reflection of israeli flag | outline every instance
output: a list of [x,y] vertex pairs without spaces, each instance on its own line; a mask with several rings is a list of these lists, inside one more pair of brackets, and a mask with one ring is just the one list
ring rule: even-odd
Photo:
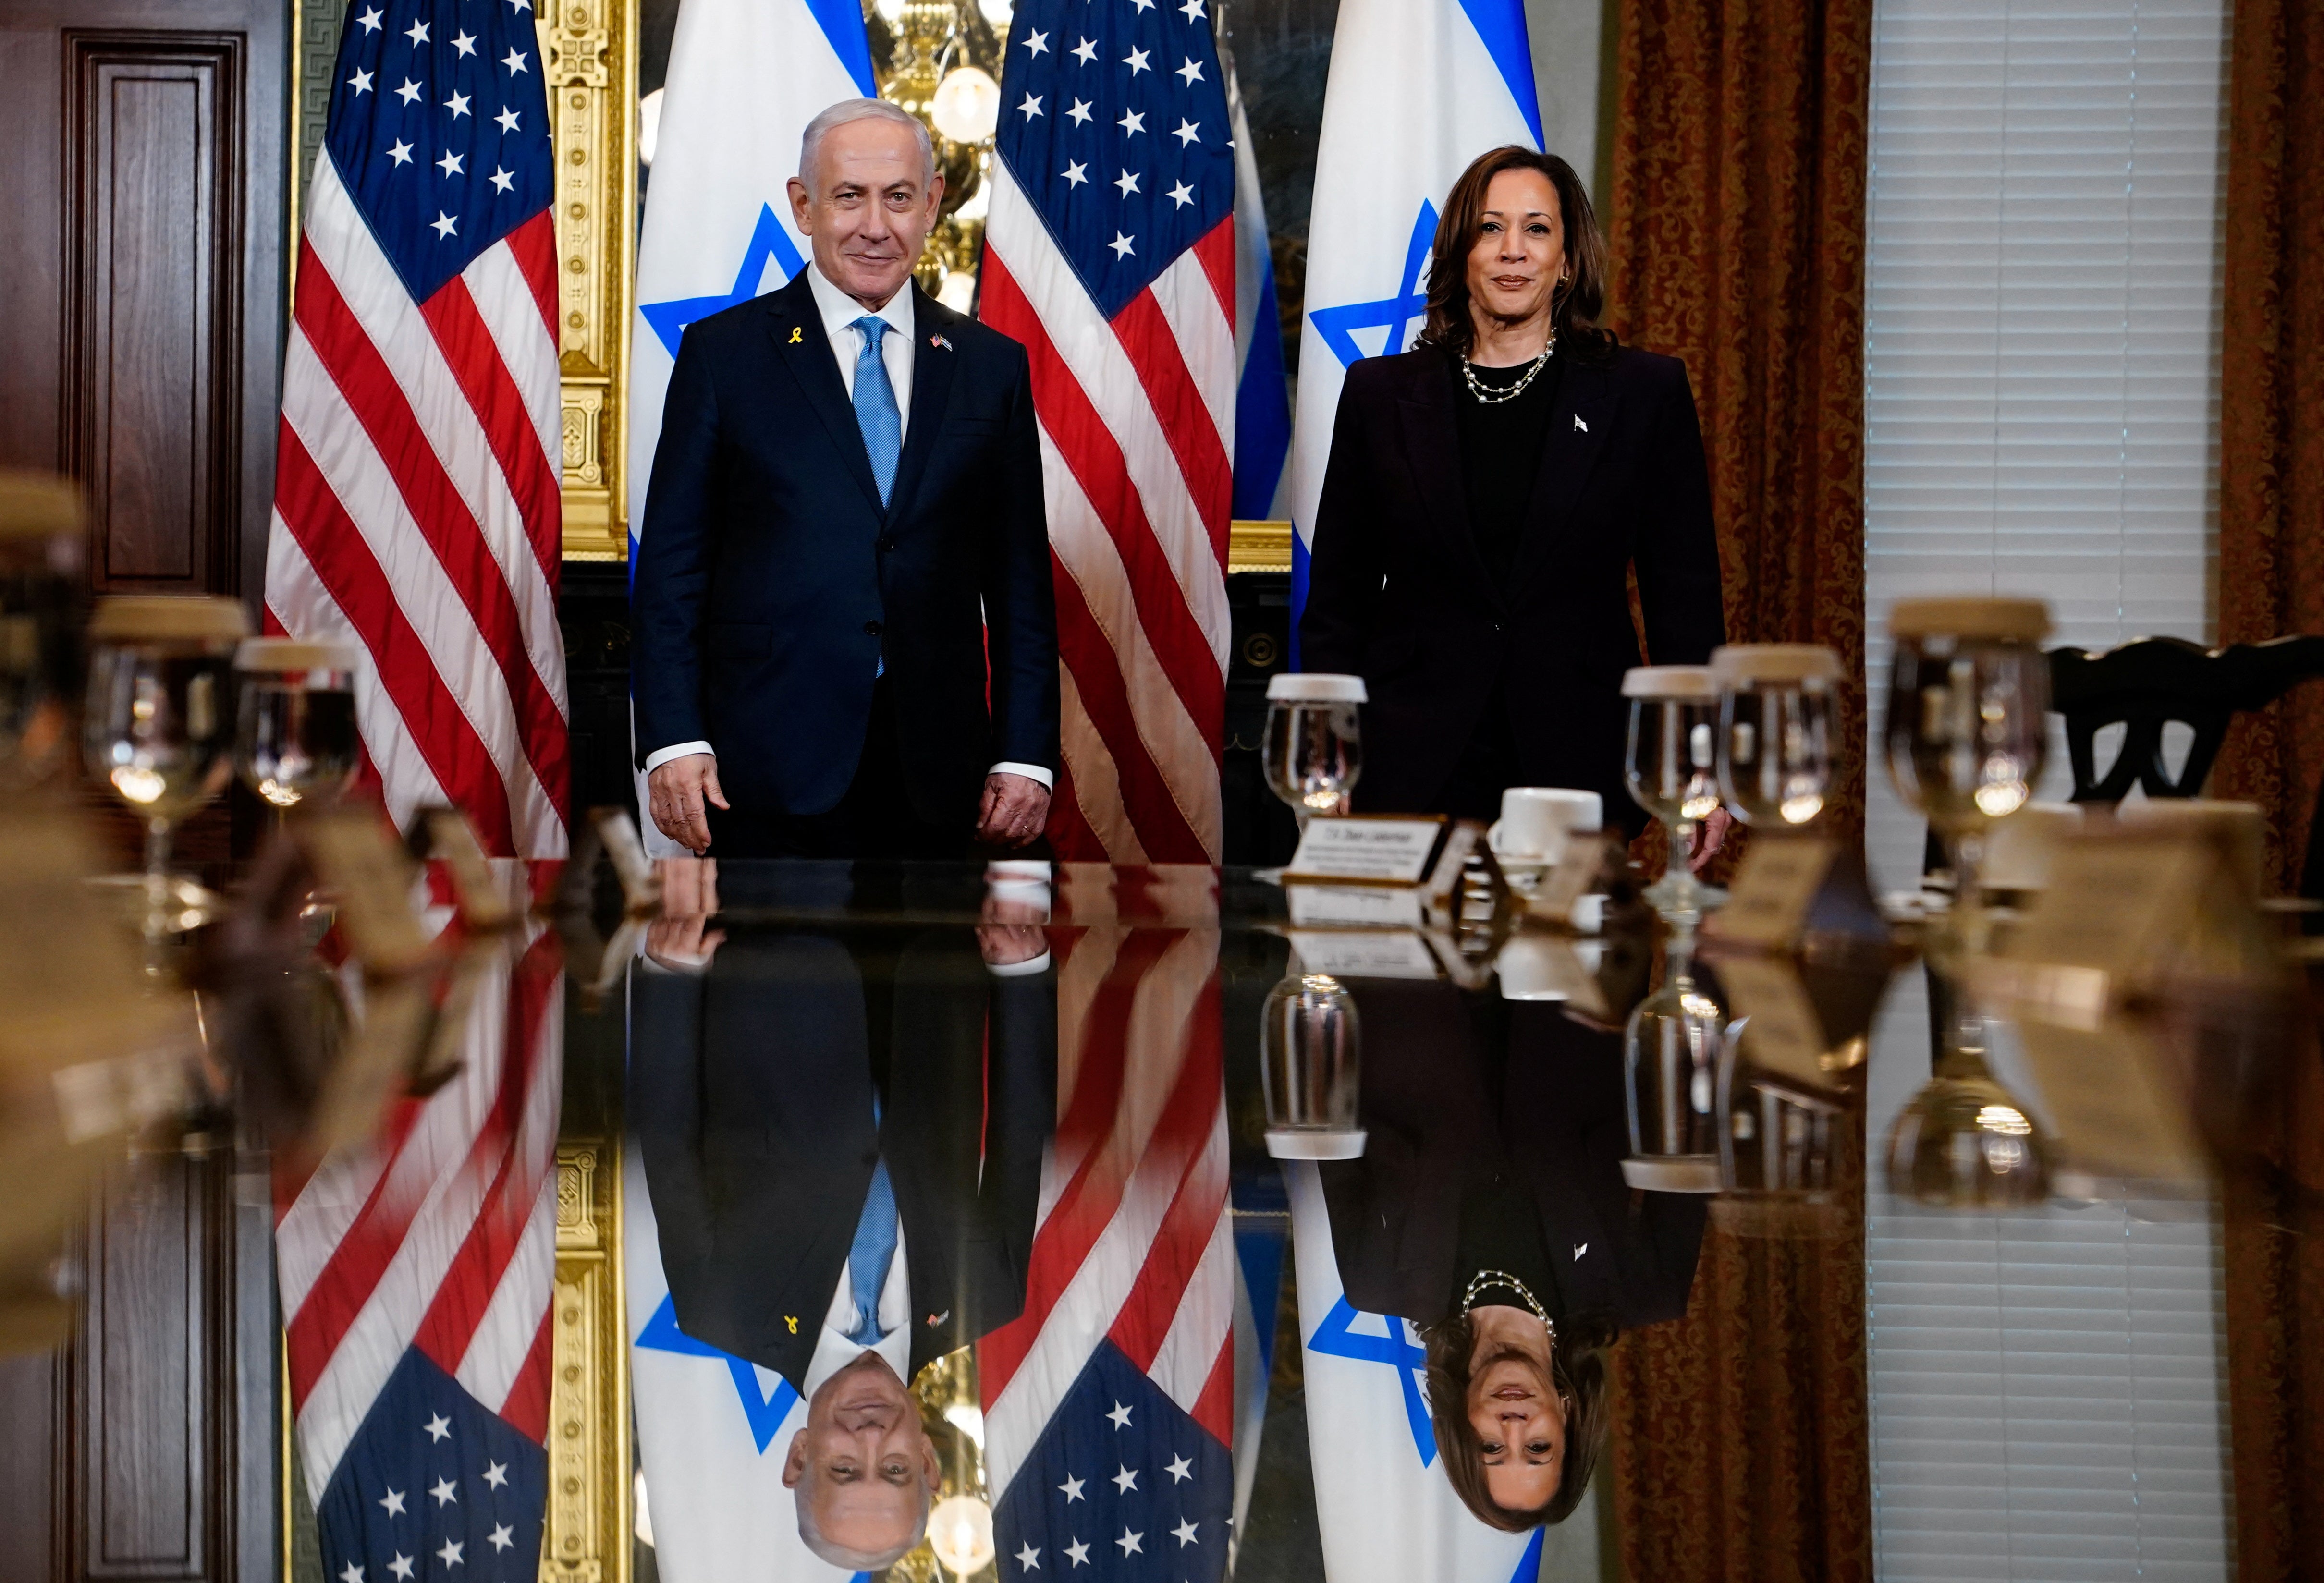
[[1461,170],[1478,154],[1508,143],[1540,148],[1542,130],[1522,0],[1343,0],[1339,9],[1314,178],[1289,491],[1294,532],[1293,631],[1305,600],[1307,557],[1345,368],[1357,358],[1406,350],[1424,321],[1429,252],[1440,206]]
[[1423,1578],[1458,1583],[1523,1583],[1539,1573],[1544,1533],[1511,1534],[1489,1528],[1468,1513],[1442,1473],[1425,1405],[1422,1348],[1407,1321],[1353,1311],[1344,1296],[1316,1166],[1312,1162],[1284,1164],[1290,1197],[1309,1438],[1325,1570],[1331,1583]]
[[[786,283],[804,262],[808,248],[792,229],[786,181],[796,171],[801,135],[812,116],[840,100],[877,94],[858,0],[684,0],[676,23],[639,245],[635,320],[632,324],[626,474],[632,568],[668,385],[685,325]],[[678,850],[641,817],[650,850],[670,856]]]
[[718,1351],[678,1330],[659,1252],[658,1232],[641,1155],[632,1144],[623,1159],[624,1280],[630,1326],[635,1428],[659,1577],[667,1583],[841,1583],[851,1575],[819,1560],[800,1542],[792,1496],[781,1484],[781,1468],[792,1437],[805,1423],[805,1410],[797,1393],[779,1375]]

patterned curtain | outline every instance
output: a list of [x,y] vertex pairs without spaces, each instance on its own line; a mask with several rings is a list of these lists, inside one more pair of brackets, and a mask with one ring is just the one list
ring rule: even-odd
[[[1685,360],[1705,430],[1731,641],[1814,641],[1835,647],[1852,677],[1863,662],[1863,312],[1871,0],[1624,0],[1620,15],[1611,188],[1603,204],[1611,254],[1611,323],[1628,343]],[[1850,750],[1836,810],[1842,833],[1863,825],[1863,760]],[[1863,741],[1864,698],[1855,685],[1847,688],[1841,741]]]
[[[2255,641],[2294,632],[2324,633],[2324,11],[2310,0],[2236,0],[2230,67],[2225,241],[2218,598],[2220,642]],[[2286,891],[2297,890],[2319,778],[2324,778],[2324,689],[2310,685],[2265,711],[2240,717],[2214,774],[2215,795],[2257,801],[2269,815],[2273,872]]]
[[[2324,630],[2324,10],[2312,0],[2235,0],[2229,85],[2225,230],[2218,637],[2224,643]],[[2296,1056],[2278,1136],[2226,1184],[2225,1198],[2228,1370],[2239,1572],[2246,1580],[2324,1578],[2324,1078],[2312,1044]],[[2310,683],[2264,712],[2238,717],[2214,777],[2215,795],[2257,801],[2269,815],[2271,877],[2284,891],[2301,888],[2302,855],[2319,838],[2310,821],[2324,766],[2324,688]],[[2310,1023],[2324,1005],[2324,974],[2310,971]]]
[[[1703,417],[1731,640],[1822,642],[1838,649],[1850,677],[1862,674],[1864,610],[1862,338],[1871,0],[1626,0],[1621,8],[1611,189],[1605,206],[1612,255],[1613,324],[1628,343],[1683,358]],[[1688,1318],[1626,1337],[1616,1350],[1612,1479],[1624,1578],[1664,1583],[1871,1578],[1861,1194],[1840,1192],[1841,1210],[1825,1225],[1742,1223],[1721,1212],[1707,1232]],[[1834,811],[1840,834],[1861,837],[1866,701],[1850,684],[1841,722],[1847,773]]]

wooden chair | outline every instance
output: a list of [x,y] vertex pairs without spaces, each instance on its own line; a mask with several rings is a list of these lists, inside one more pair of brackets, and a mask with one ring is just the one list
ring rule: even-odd
[[[2324,676],[2324,636],[2304,635],[2211,649],[2176,637],[2144,638],[2100,653],[2064,648],[2049,650],[2053,708],[2065,721],[2075,802],[2113,806],[2136,785],[2151,798],[2191,798],[2200,795],[2235,713],[2265,707],[2303,681]],[[2319,787],[2319,804],[2303,868],[2301,895],[2324,900],[2324,787]],[[2163,753],[2163,727],[2176,720],[2194,733],[2184,761],[2174,776]],[[2126,728],[2121,748],[2102,772],[2096,761],[2098,733],[2116,723]]]

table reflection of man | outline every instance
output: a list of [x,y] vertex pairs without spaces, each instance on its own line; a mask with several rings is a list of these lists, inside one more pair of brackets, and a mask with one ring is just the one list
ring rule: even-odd
[[1606,1352],[1622,1330],[1684,1315],[1705,1217],[1701,1199],[1628,1191],[1619,1170],[1628,1146],[1620,1035],[1569,1017],[1557,1003],[1509,1003],[1443,984],[1359,980],[1352,984],[1365,1034],[1360,1110],[1368,1137],[1362,1159],[1320,1167],[1346,1298],[1359,1309],[1411,1319],[1426,1345],[1430,1413],[1449,1482],[1480,1520],[1511,1532],[1563,1521],[1581,1501],[1607,1434]]
[[[807,1419],[786,1452],[781,1479],[795,1494],[800,1539],[823,1560],[854,1571],[883,1569],[919,1542],[942,1472],[908,1385],[923,1365],[1011,1321],[1022,1309],[1042,1150],[1054,1113],[1055,990],[1041,929],[1001,916],[976,930],[855,926],[705,928],[717,907],[715,863],[665,865],[665,917],[651,929],[632,1001],[632,1110],[659,1223],[662,1258],[679,1328],[688,1336],[780,1374],[807,1403]],[[846,865],[805,865],[788,882],[821,908],[845,902]]]

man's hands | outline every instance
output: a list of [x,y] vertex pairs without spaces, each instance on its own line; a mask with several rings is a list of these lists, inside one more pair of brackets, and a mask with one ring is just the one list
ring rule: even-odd
[[645,953],[659,966],[677,971],[698,971],[706,968],[724,937],[724,930],[705,930],[718,908],[716,884],[717,870],[715,860],[665,859],[656,864],[662,888],[661,915],[648,926]]
[[[711,839],[706,819],[706,802],[724,810],[730,807],[718,781],[715,755],[696,752],[671,759],[653,768],[648,778],[650,813],[660,832],[698,856],[707,851]],[[986,797],[989,807],[992,795],[989,779]]]
[[1030,778],[1005,771],[987,775],[980,807],[976,838],[987,845],[1014,848],[1029,844],[1045,832],[1050,800],[1050,790]]

